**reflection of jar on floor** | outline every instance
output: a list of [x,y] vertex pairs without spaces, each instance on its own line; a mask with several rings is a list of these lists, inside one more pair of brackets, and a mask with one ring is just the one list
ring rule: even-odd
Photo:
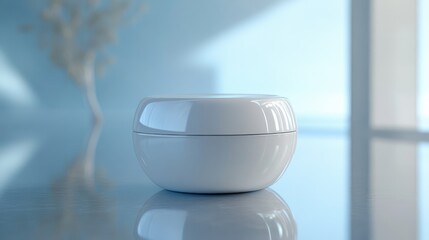
[[156,194],[145,203],[136,221],[136,235],[138,239],[183,240],[198,240],[202,239],[209,240],[238,240],[242,239],[251,240],[265,240],[296,239],[297,233],[296,225],[291,211],[285,202],[273,190],[263,190],[249,193],[221,195],[199,195],[170,192],[165,190]]

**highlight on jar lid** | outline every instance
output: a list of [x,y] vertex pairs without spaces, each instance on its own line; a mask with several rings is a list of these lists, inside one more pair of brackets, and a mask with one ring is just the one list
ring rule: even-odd
[[287,99],[283,97],[272,95],[244,95],[215,94],[211,95],[188,95],[148,97],[144,98],[140,103],[137,109],[134,121],[133,132],[152,134],[193,135],[238,135],[261,134],[286,133],[296,131],[296,125],[293,111]]

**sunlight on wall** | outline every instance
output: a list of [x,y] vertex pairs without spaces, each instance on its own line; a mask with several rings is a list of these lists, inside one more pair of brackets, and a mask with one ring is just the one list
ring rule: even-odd
[[417,70],[417,81],[418,85],[417,87],[418,121],[420,130],[429,131],[429,71],[428,67],[429,61],[429,48],[428,44],[429,38],[429,0],[418,0],[418,6],[417,10],[418,12],[417,17],[418,25],[417,23],[418,30],[418,34],[417,65],[418,69]]
[[[429,39],[429,0],[418,0],[417,15],[417,34],[418,39],[417,54],[417,102],[418,126],[420,131],[429,131],[429,72],[428,68],[429,60],[429,47],[428,43]],[[424,240],[429,240],[429,231],[426,226],[429,226],[429,145],[425,143],[419,145],[418,152],[418,192],[419,196],[418,200],[419,204],[419,239]]]
[[283,95],[290,99],[299,118],[332,118],[345,120],[348,115],[348,61],[348,25],[349,19],[348,1],[340,0],[325,1],[309,0],[301,1],[284,1],[259,15],[224,33],[213,40],[199,47],[197,51],[190,56],[191,63],[203,65],[213,68],[217,74],[217,91],[231,93],[265,93]]
[[0,49],[0,101],[5,99],[8,103],[15,104],[21,106],[31,106],[37,103],[37,99],[30,88],[22,77],[17,71],[10,63],[4,54]]
[[28,138],[13,143],[5,146],[0,146],[0,195],[7,186],[9,182],[20,169],[27,163],[38,148],[39,143],[36,139]]

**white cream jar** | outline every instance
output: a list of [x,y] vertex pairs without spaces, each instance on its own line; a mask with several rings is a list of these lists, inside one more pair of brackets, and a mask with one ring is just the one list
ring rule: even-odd
[[270,95],[191,95],[184,96],[148,97],[141,101],[135,115],[133,130],[134,149],[144,171],[154,183],[165,189],[182,192],[203,193],[225,193],[253,191],[265,188],[274,183],[283,173],[292,158],[296,144],[296,126],[294,114],[288,100],[282,97]]

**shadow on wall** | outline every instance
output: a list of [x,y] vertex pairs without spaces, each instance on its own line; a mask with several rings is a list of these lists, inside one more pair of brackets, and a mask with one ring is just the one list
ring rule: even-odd
[[[210,69],[202,69],[186,64],[185,59],[188,52],[201,45],[221,32],[265,10],[280,0],[262,1],[255,0],[211,1],[186,1],[148,1],[143,3],[147,9],[145,13],[138,22],[123,26],[118,33],[118,43],[109,47],[108,51],[115,59],[115,63],[107,70],[102,82],[98,81],[98,92],[103,111],[116,110],[120,109],[132,112],[140,98],[147,95],[171,93],[216,92],[215,72]],[[40,47],[39,37],[34,34],[21,33],[20,26],[38,21],[40,11],[43,7],[44,2],[10,1],[3,1],[0,5],[0,48],[7,62],[28,86],[38,103],[34,106],[30,105],[33,110],[54,110],[58,111],[80,110],[85,106],[83,95],[63,71],[55,67],[49,60],[47,50]],[[11,111],[21,109],[3,94],[0,98],[0,107]],[[0,71],[4,71],[4,66],[0,66]],[[4,78],[4,82],[14,80]]]

